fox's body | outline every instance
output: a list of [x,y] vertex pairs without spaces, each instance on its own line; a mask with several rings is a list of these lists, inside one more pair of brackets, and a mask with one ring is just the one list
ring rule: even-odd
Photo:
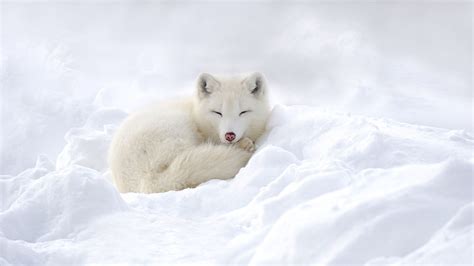
[[211,179],[228,179],[234,177],[237,173],[248,161],[254,149],[253,142],[264,132],[269,110],[266,85],[261,74],[256,73],[246,77],[216,78],[208,74],[202,74],[198,80],[195,96],[188,99],[163,103],[130,115],[123,123],[114,137],[109,153],[109,161],[114,181],[121,192],[138,192],[151,193],[182,189],[196,186]]

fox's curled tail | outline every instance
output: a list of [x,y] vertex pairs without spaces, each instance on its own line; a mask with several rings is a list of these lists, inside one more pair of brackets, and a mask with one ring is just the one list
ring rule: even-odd
[[182,152],[164,169],[150,169],[148,175],[141,180],[139,187],[139,192],[146,193],[152,193],[163,192],[173,190],[181,190],[185,188],[194,187],[211,179],[229,179],[235,176],[241,168],[245,166],[253,153],[236,146],[217,145],[209,143],[205,143],[188,150]]

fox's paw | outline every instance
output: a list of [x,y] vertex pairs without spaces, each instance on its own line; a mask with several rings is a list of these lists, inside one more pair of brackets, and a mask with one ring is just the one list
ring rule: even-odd
[[249,152],[253,152],[257,149],[256,148],[254,143],[250,138],[246,137],[242,139],[241,139],[237,144],[240,148]]

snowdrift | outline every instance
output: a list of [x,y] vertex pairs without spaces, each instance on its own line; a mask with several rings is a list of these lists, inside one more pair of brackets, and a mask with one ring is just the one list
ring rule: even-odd
[[258,142],[258,149],[247,166],[231,181],[212,180],[193,189],[149,195],[141,194],[119,194],[110,181],[106,161],[106,152],[113,133],[126,113],[118,109],[100,108],[94,112],[83,127],[71,129],[65,137],[67,144],[54,164],[45,155],[38,158],[36,166],[16,176],[0,176],[2,201],[0,215],[0,265],[33,265],[46,264],[65,265],[95,263],[188,263],[257,265],[268,264],[290,264],[413,265],[417,264],[472,265],[472,244],[474,207],[472,194],[474,138],[467,132],[400,123],[395,121],[327,112],[303,106],[275,106],[270,120],[268,133]]

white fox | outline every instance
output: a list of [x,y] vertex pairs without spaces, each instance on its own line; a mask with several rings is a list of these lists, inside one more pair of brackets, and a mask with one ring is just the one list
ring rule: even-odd
[[228,179],[234,177],[241,168],[245,166],[255,149],[254,142],[263,134],[270,111],[266,82],[260,72],[245,76],[217,77],[204,73],[199,76],[194,97],[183,100],[163,103],[130,115],[122,124],[115,135],[109,151],[109,163],[114,181],[120,192],[132,192],[153,193],[194,187],[211,179]]

